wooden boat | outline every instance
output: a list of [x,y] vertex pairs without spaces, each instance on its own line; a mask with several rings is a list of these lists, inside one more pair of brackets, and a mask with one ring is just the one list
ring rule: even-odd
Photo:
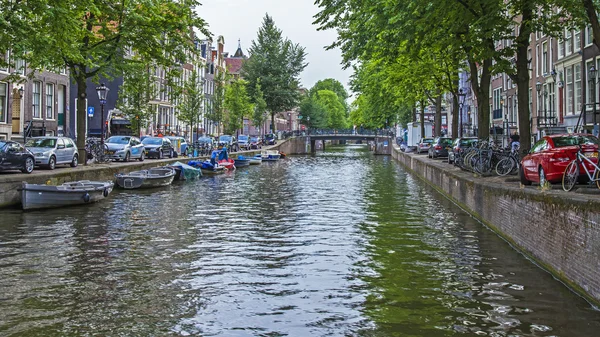
[[181,162],[176,162],[171,165],[166,166],[174,169],[176,173],[174,181],[181,181],[194,180],[199,178],[203,175],[200,169]]
[[210,160],[205,160],[207,161],[189,161],[188,164],[189,165],[193,167],[198,168],[200,169],[203,175],[216,175],[225,173],[227,170],[225,167],[221,166],[217,163],[215,161],[214,165]]
[[125,174],[115,174],[117,185],[122,188],[127,189],[149,188],[166,186],[171,185],[175,177],[175,169],[168,167],[158,167],[147,170],[136,171]]
[[250,158],[249,159],[250,162],[248,163],[251,165],[258,165],[262,163],[262,155],[260,154],[258,154]]
[[235,167],[237,168],[242,167],[246,167],[250,165],[250,159],[245,157],[246,156],[239,155],[235,160],[234,158]]
[[96,202],[108,197],[114,186],[114,182],[108,182],[84,180],[69,182],[59,185],[30,184],[23,182],[21,190],[22,206],[24,210],[38,209],[59,207],[77,205]]
[[279,151],[275,150],[263,150],[262,152],[261,150],[262,161],[276,161],[280,159],[280,155]]

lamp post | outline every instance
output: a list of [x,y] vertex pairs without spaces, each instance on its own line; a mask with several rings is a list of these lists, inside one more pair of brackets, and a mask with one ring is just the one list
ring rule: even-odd
[[289,111],[287,114],[289,122],[289,127],[288,131],[292,131],[292,121],[291,114]]
[[507,96],[505,92],[501,95],[501,99],[500,101],[502,109],[504,114],[503,127],[503,133],[505,136],[507,144],[508,144],[509,140],[508,139],[508,131],[507,133],[508,125],[508,105]]
[[462,111],[466,94],[463,89],[464,88],[460,88],[459,91],[458,95],[459,97],[459,137],[463,137],[463,130],[462,115]]
[[104,143],[104,127],[105,123],[104,116],[104,107],[106,103],[107,94],[110,89],[106,87],[104,83],[103,83],[98,87],[96,87],[96,89],[101,107],[101,139],[100,141],[102,146]]
[[[597,69],[593,66],[591,66],[589,70],[588,79],[592,86],[593,95],[592,100],[593,98],[592,106],[593,104],[592,114],[593,112],[593,132],[592,130],[593,135],[598,136],[597,116],[596,115],[596,100],[597,96],[596,89],[597,73]],[[584,125],[588,122],[584,119],[583,124]]]
[[310,116],[307,116],[307,134],[310,135]]

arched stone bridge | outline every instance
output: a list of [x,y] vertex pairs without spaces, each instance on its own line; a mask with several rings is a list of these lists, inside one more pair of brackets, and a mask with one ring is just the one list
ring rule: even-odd
[[394,137],[390,135],[364,134],[355,133],[312,133],[308,135],[299,136],[289,139],[290,140],[278,148],[285,153],[296,154],[301,154],[316,153],[316,143],[321,142],[323,151],[325,148],[325,140],[340,141],[360,141],[373,144],[373,149],[376,154],[390,155],[392,146],[393,146]]

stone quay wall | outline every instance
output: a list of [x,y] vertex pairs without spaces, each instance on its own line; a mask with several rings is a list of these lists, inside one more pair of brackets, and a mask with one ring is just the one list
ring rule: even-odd
[[514,178],[486,177],[478,177],[471,173],[462,171],[446,163],[429,159],[425,156],[405,153],[394,147],[392,154],[403,166],[455,202],[459,206],[489,227],[520,251],[592,303],[600,304],[600,196],[571,192],[565,192],[556,188],[545,190],[535,186],[521,186]]

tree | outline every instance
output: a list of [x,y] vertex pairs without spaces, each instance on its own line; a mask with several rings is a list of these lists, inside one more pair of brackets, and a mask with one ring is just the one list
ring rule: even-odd
[[347,128],[346,110],[340,101],[336,93],[330,90],[319,90],[316,96],[316,100],[326,113],[327,119],[327,127],[331,129],[343,129]]
[[252,97],[256,97],[255,89],[257,84],[260,80],[260,88],[262,89],[267,109],[271,116],[271,131],[276,133],[275,117],[277,113],[292,109],[297,106],[300,97],[299,88],[299,75],[307,65],[304,61],[306,56],[305,49],[298,44],[294,44],[288,39],[283,38],[282,31],[277,28],[272,18],[266,13],[261,27],[258,32],[257,39],[252,41],[249,52],[251,57],[243,64],[242,75],[249,83],[248,87]]
[[346,90],[342,84],[338,80],[330,78],[318,81],[310,90],[308,95],[313,96],[319,91],[322,90],[329,90],[335,93],[340,101],[344,107],[345,111],[348,112],[349,110],[348,103],[347,105],[348,94]]
[[[260,82],[260,78],[256,84],[254,90],[254,95],[252,98],[254,105],[254,109],[252,115],[252,121],[255,126],[262,126],[265,121],[265,116],[267,109],[267,105],[261,87]],[[246,81],[247,85],[250,84]]]
[[194,68],[189,78],[184,84],[182,97],[179,106],[178,118],[188,123],[191,131],[190,134],[190,138],[193,143],[194,140],[194,130],[197,130],[196,125],[200,123],[199,117],[202,109],[203,95],[203,87],[197,72],[195,68]]
[[214,81],[214,93],[212,97],[212,109],[207,112],[207,119],[218,125],[217,126],[217,133],[220,134],[222,129],[225,113],[224,101],[227,84],[227,80],[229,76],[225,70],[218,69]]
[[250,98],[246,90],[247,82],[242,79],[238,79],[231,82],[226,88],[224,105],[228,112],[225,125],[225,133],[232,134],[243,127],[243,120],[251,114],[254,108],[250,100]]
[[136,130],[139,137],[142,127],[146,127],[153,116],[154,112],[150,103],[151,99],[157,95],[157,89],[152,74],[152,67],[149,63],[142,59],[134,58],[127,72],[123,74],[123,83],[119,89],[119,96],[117,106],[127,117],[131,122],[131,126],[132,130]]
[[306,94],[302,99],[299,106],[299,110],[302,116],[303,120],[303,124],[310,128],[327,128],[327,116],[325,111],[323,107],[317,102],[315,97],[311,97],[310,95]]
[[[131,64],[128,60],[132,53],[168,70],[176,69],[178,65],[186,61],[188,53],[194,53],[192,29],[197,29],[209,36],[205,22],[197,16],[194,9],[201,4],[196,0],[158,0],[154,1],[134,0],[119,2],[99,0],[64,0],[60,1],[35,0],[31,1],[9,1],[15,12],[5,14],[4,7],[2,11],[4,17],[10,17],[6,23],[0,20],[2,28],[8,27],[8,34],[0,39],[10,38],[10,44],[1,43],[2,47],[9,46],[15,55],[26,60],[30,69],[43,69],[69,67],[71,75],[77,86],[77,121],[86,121],[85,101],[88,79],[110,78],[125,71]],[[78,123],[77,127],[79,155],[80,162],[85,161],[85,123]]]

